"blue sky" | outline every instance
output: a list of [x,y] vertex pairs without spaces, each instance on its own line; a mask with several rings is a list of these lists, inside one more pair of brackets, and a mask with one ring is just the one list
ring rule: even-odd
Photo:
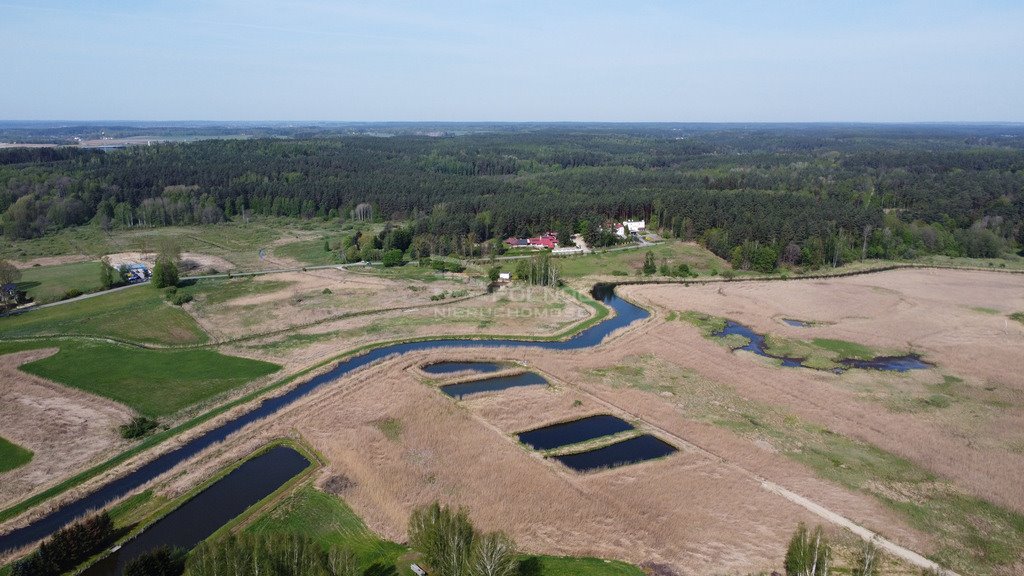
[[681,1],[386,1],[146,0],[0,1],[0,119],[471,121],[1024,121],[1024,1],[871,0]]

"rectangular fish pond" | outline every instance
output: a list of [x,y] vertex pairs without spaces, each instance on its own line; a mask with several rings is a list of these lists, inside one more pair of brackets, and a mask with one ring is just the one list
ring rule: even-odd
[[606,468],[613,468],[659,458],[667,456],[678,451],[675,447],[652,435],[645,434],[585,452],[555,456],[551,457],[577,472],[586,472]]
[[82,576],[120,576],[128,562],[145,553],[164,546],[189,550],[204,540],[226,523],[275,491],[311,464],[303,455],[290,447],[277,446],[247,461],[125,543],[121,548],[81,572]]
[[525,372],[518,374],[488,378],[443,386],[439,389],[445,394],[458,400],[468,395],[485,392],[499,391],[515,387],[538,385],[547,385],[548,381],[539,374],[532,372]]
[[578,443],[635,429],[632,425],[622,419],[609,415],[596,415],[579,419],[555,424],[523,432],[517,435],[520,441],[536,450],[547,450]]
[[496,362],[460,361],[440,361],[424,365],[420,368],[423,372],[434,375],[444,375],[467,371],[483,373],[490,373],[500,371],[504,366]]

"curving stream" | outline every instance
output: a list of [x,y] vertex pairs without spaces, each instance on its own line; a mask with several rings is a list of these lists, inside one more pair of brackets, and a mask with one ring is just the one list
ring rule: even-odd
[[388,356],[410,352],[443,348],[514,347],[554,350],[575,350],[597,346],[609,333],[650,316],[647,311],[615,295],[614,286],[598,284],[592,291],[593,297],[603,302],[615,311],[615,315],[602,321],[567,340],[538,342],[512,339],[490,340],[477,340],[465,338],[452,338],[384,345],[361,355],[345,359],[330,371],[312,379],[279,396],[266,399],[256,408],[204,433],[183,445],[154,459],[133,472],[109,482],[90,494],[69,502],[27,525],[0,536],[0,553],[23,547],[45,538],[65,525],[93,510],[100,509],[112,500],[129,494],[143,485],[214,444],[219,442],[248,425],[271,415],[322,386],[335,381],[351,372]]

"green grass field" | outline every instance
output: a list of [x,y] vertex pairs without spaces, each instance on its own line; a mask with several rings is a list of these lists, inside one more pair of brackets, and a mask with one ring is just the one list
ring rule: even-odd
[[274,278],[269,275],[258,278],[251,276],[238,277],[229,279],[217,278],[183,282],[178,289],[178,293],[185,293],[198,297],[197,305],[207,305],[222,304],[235,299],[269,293],[281,290],[294,284],[293,282],[277,280],[268,280],[264,278]]
[[214,397],[257,378],[277,371],[280,367],[271,363],[224,355],[211,350],[149,350],[98,342],[35,342],[33,347],[60,346],[58,354],[21,366],[24,371],[126,404],[142,414],[151,417],[165,416]]
[[[646,254],[649,250],[654,253],[657,265],[661,266],[663,262],[674,268],[684,262],[695,272],[705,275],[714,270],[721,271],[730,267],[727,263],[702,247],[695,244],[669,240],[649,248],[603,252],[587,255],[563,257],[557,260],[561,269],[562,277],[573,278],[596,275],[622,275],[632,277],[641,269]],[[507,271],[515,270],[515,262],[504,262],[503,268]]]
[[[307,265],[325,265],[342,263],[338,250],[325,251],[323,238],[318,239],[302,240],[277,246],[273,250],[273,255],[292,259]],[[332,245],[336,244],[339,239],[333,238]]]
[[[369,574],[388,574],[392,568],[402,576],[412,575],[404,558],[410,550],[399,544],[382,539],[368,529],[362,521],[342,499],[322,492],[310,486],[305,486],[280,502],[247,529],[252,532],[263,534],[301,534],[320,542],[325,546],[349,546],[359,559],[362,572]],[[524,556],[522,560],[523,574],[533,576],[572,576],[585,574],[589,576],[642,576],[644,572],[628,564],[591,558]]]
[[77,290],[83,293],[93,292],[101,289],[100,276],[101,264],[97,262],[83,262],[52,266],[33,267],[23,270],[21,279],[18,283],[19,289],[24,290],[37,304],[43,304],[60,300],[65,293],[72,290]]
[[18,445],[12,443],[4,438],[0,437],[0,474],[9,471],[28,463],[33,458],[33,452]]
[[160,291],[144,285],[38,310],[0,319],[0,333],[5,338],[17,338],[43,336],[86,336],[105,337],[143,343],[170,345],[196,344],[206,342],[209,338],[192,317],[179,308],[167,303]]
[[207,254],[221,257],[243,269],[257,269],[265,267],[258,257],[261,248],[269,249],[274,241],[283,238],[305,239],[314,234],[318,237],[339,233],[338,223],[314,219],[309,221],[280,218],[261,218],[254,218],[250,223],[231,222],[202,226],[179,226],[152,228],[118,229],[108,232],[102,230],[97,226],[84,226],[66,229],[31,240],[22,240],[0,246],[0,258],[25,261],[36,257],[81,254],[97,257],[113,253],[132,251],[153,252],[167,238],[175,240],[183,251]]

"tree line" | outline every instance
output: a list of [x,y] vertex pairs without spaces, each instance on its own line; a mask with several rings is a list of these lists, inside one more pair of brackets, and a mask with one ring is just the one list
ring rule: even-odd
[[[581,233],[596,247],[616,242],[607,225],[622,218],[645,218],[649,226],[670,236],[701,241],[729,261],[741,247],[740,263],[752,267],[773,249],[777,262],[820,267],[855,258],[906,258],[930,252],[955,256],[992,256],[1024,244],[1024,151],[1016,140],[1000,141],[992,134],[967,139],[963,130],[863,128],[842,130],[824,127],[797,130],[733,128],[677,134],[654,128],[624,127],[619,134],[610,129],[577,130],[550,128],[434,138],[404,134],[389,138],[332,135],[306,139],[217,140],[138,147],[109,152],[62,149],[0,149],[0,227],[8,239],[34,238],[70,226],[95,225],[105,229],[215,223],[261,216],[406,222],[408,236],[394,239],[394,247],[424,255],[466,254],[488,248],[488,241],[552,230]],[[360,243],[354,254],[346,245],[346,256],[362,256]]]

